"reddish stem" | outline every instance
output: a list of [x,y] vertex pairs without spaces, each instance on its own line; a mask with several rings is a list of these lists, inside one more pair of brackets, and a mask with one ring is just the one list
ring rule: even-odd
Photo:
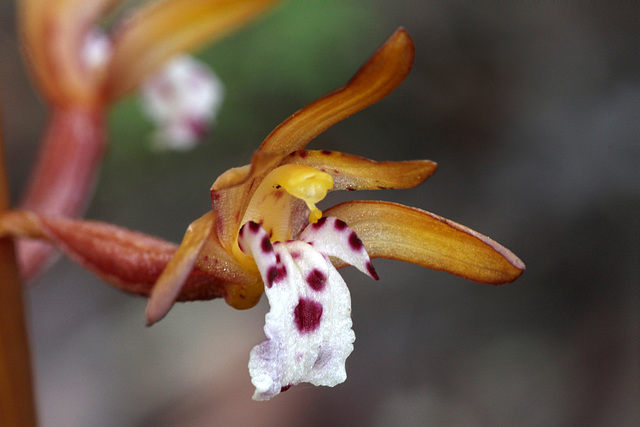
[[[95,179],[104,155],[106,143],[105,114],[101,107],[75,106],[63,108],[53,108],[36,165],[20,207],[50,216],[76,217],[80,215],[88,203],[92,193]],[[31,278],[42,269],[53,253],[53,247],[46,243],[31,241],[19,241],[17,245],[20,269],[23,279]]]

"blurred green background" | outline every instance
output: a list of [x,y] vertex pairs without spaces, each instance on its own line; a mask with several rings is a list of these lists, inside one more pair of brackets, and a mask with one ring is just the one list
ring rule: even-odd
[[[513,250],[528,265],[525,273],[516,283],[494,287],[387,260],[374,261],[382,281],[374,282],[350,268],[341,270],[352,292],[355,350],[347,362],[348,381],[332,389],[300,385],[266,403],[254,403],[247,367],[249,350],[262,340],[266,300],[253,310],[238,313],[219,300],[177,305],[165,320],[148,330],[143,324],[145,301],[113,289],[63,258],[27,291],[41,426],[384,425],[547,426],[628,426],[640,424],[638,355],[640,317],[638,287],[639,195],[637,117],[640,104],[633,2],[490,2],[298,0],[286,2],[257,22],[196,54],[217,72],[226,86],[226,97],[215,128],[205,143],[188,153],[154,153],[147,148],[152,129],[134,96],[115,106],[110,115],[110,148],[88,215],[179,242],[187,225],[210,208],[209,186],[222,171],[248,162],[253,151],[275,126],[302,106],[344,84],[398,26],[405,26],[416,42],[416,61],[411,76],[388,98],[337,125],[313,141],[309,148],[333,149],[381,160],[427,158],[439,163],[439,171],[417,190],[331,194],[323,206],[354,198],[392,200],[432,211],[486,234]],[[0,84],[7,155],[16,199],[26,182],[46,113],[30,86],[19,51],[13,2],[0,4]]]

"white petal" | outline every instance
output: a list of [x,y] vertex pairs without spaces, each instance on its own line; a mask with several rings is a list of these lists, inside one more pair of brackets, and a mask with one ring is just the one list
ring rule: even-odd
[[345,361],[352,350],[355,335],[352,329],[350,296],[347,286],[328,258],[306,242],[294,241],[273,244],[274,261],[262,240],[267,232],[249,231],[246,224],[239,240],[242,250],[253,255],[266,284],[265,291],[272,310],[266,315],[265,333],[267,340],[253,348],[250,356],[249,369],[256,391],[253,398],[257,400],[268,400],[290,386],[303,382],[308,382],[315,385],[333,386],[346,380]]
[[299,239],[312,244],[315,249],[324,254],[338,258],[347,263],[352,265],[376,280],[380,279],[379,278],[372,264],[364,246],[354,231],[343,221],[334,217],[324,217],[314,224],[309,224],[300,234]]

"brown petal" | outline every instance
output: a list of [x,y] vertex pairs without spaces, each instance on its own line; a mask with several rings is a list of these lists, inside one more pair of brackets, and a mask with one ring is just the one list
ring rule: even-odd
[[335,216],[345,221],[360,237],[371,257],[380,257],[400,260],[447,272],[479,282],[494,284],[501,284],[513,281],[521,275],[525,268],[524,263],[511,252],[491,239],[461,225],[425,211],[389,202],[372,201],[345,202],[325,211],[325,216]]
[[113,56],[106,86],[106,97],[112,100],[116,99],[135,89],[143,79],[176,54],[194,49],[226,34],[262,13],[275,4],[277,0],[165,0],[156,2],[150,2],[141,8],[116,31]]
[[345,86],[319,99],[296,112],[281,124],[265,139],[260,148],[263,151],[278,151],[291,152],[303,148],[315,137],[336,123],[361,110],[379,101],[396,88],[407,76],[413,63],[414,51],[413,41],[404,29],[398,29]]
[[415,187],[432,175],[437,167],[437,163],[427,160],[392,162],[392,161],[379,162],[356,156],[339,152],[300,150],[293,153],[283,160],[282,164],[294,163],[306,165],[330,174],[334,180],[334,190],[365,190],[388,189],[403,189]]

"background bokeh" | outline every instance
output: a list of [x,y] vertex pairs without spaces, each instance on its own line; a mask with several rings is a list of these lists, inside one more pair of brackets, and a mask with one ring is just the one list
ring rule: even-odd
[[[332,389],[300,385],[267,403],[254,401],[247,366],[249,350],[262,340],[266,300],[253,310],[238,312],[219,301],[180,304],[157,326],[144,328],[144,300],[112,289],[64,258],[28,289],[27,297],[39,413],[43,427],[68,426],[357,425],[626,426],[639,425],[639,235],[640,191],[638,129],[640,83],[637,73],[637,6],[634,2],[524,1],[483,2],[400,0],[301,0],[287,2],[255,24],[198,53],[217,72],[226,85],[226,99],[215,130],[203,145],[188,153],[155,153],[148,149],[151,126],[141,114],[137,98],[126,99],[111,111],[110,149],[87,217],[112,222],[179,242],[186,226],[210,207],[208,187],[227,168],[247,163],[253,150],[276,125],[300,107],[345,83],[364,61],[399,26],[404,26],[416,40],[416,62],[406,82],[382,102],[340,123],[316,139],[309,147],[339,150],[380,160],[429,158],[439,163],[439,171],[422,186],[408,191],[331,194],[324,207],[348,198],[384,198],[429,210],[478,230],[512,249],[528,266],[520,280],[500,287],[477,284],[441,273],[386,260],[374,262],[382,280],[375,282],[349,268],[342,270],[352,292],[355,348],[347,363],[348,381]],[[0,9],[0,85],[7,156],[16,199],[25,183],[45,117],[44,108],[31,88],[19,52],[13,2],[2,2]]]

